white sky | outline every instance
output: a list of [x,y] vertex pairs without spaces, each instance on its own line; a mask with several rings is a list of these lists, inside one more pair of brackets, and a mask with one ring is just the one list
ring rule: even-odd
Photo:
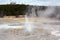
[[36,5],[60,5],[60,0],[0,0],[0,4],[9,4],[11,2],[15,2],[19,4],[25,4]]

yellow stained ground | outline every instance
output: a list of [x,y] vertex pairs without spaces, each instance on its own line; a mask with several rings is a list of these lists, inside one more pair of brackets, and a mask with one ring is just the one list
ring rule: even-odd
[[[36,21],[41,22],[60,22],[60,20],[53,19],[47,18],[41,18],[43,17],[39,18],[35,18],[31,17],[33,18],[29,18],[27,19],[34,22],[38,22]],[[25,18],[12,18],[14,17],[8,18],[9,17],[5,18],[0,18],[0,20],[15,20],[21,22],[25,21]]]

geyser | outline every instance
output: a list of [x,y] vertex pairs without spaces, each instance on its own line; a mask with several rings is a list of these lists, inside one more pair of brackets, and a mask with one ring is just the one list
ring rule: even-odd
[[31,32],[33,31],[33,22],[28,19],[27,15],[25,15],[25,21],[24,25],[25,23],[24,27],[26,31]]

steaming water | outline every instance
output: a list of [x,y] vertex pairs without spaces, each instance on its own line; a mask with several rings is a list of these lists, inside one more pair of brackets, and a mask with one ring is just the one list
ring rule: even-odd
[[[49,6],[44,10],[40,10],[40,7],[36,6],[37,7],[29,7],[28,14],[28,16],[32,17],[30,16],[35,17],[41,18],[40,17],[52,18],[55,19],[53,18],[58,19],[60,19],[60,7],[58,6]],[[43,28],[50,29],[48,28],[52,29],[51,28],[54,30],[50,33],[53,34],[58,36],[59,35],[60,37],[60,33],[55,32],[57,31],[60,32],[59,30],[60,28],[60,23],[56,23],[50,24],[48,23],[47,25],[45,24],[46,25],[42,24],[40,26],[42,25],[43,27]],[[38,20],[39,20],[39,19],[38,18]],[[39,24],[40,24],[40,23],[39,22]],[[37,23],[37,25],[38,25],[38,24]],[[57,26],[57,24],[58,24],[58,25]],[[44,27],[44,26],[45,26],[46,27]]]
[[34,25],[33,27],[33,22],[31,22],[28,18],[26,14],[25,16],[25,26],[24,26],[26,30],[26,31],[30,32],[34,31],[33,30]]
[[40,10],[40,6],[32,6],[34,7],[29,7],[27,14],[29,17],[46,17],[51,18],[60,19],[60,6],[47,6],[45,10]]

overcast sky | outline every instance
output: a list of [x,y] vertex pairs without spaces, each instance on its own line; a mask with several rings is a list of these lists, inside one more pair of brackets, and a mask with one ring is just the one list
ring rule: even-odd
[[25,4],[36,5],[60,5],[60,0],[0,0],[0,4],[9,4],[11,2],[16,2],[18,4]]

